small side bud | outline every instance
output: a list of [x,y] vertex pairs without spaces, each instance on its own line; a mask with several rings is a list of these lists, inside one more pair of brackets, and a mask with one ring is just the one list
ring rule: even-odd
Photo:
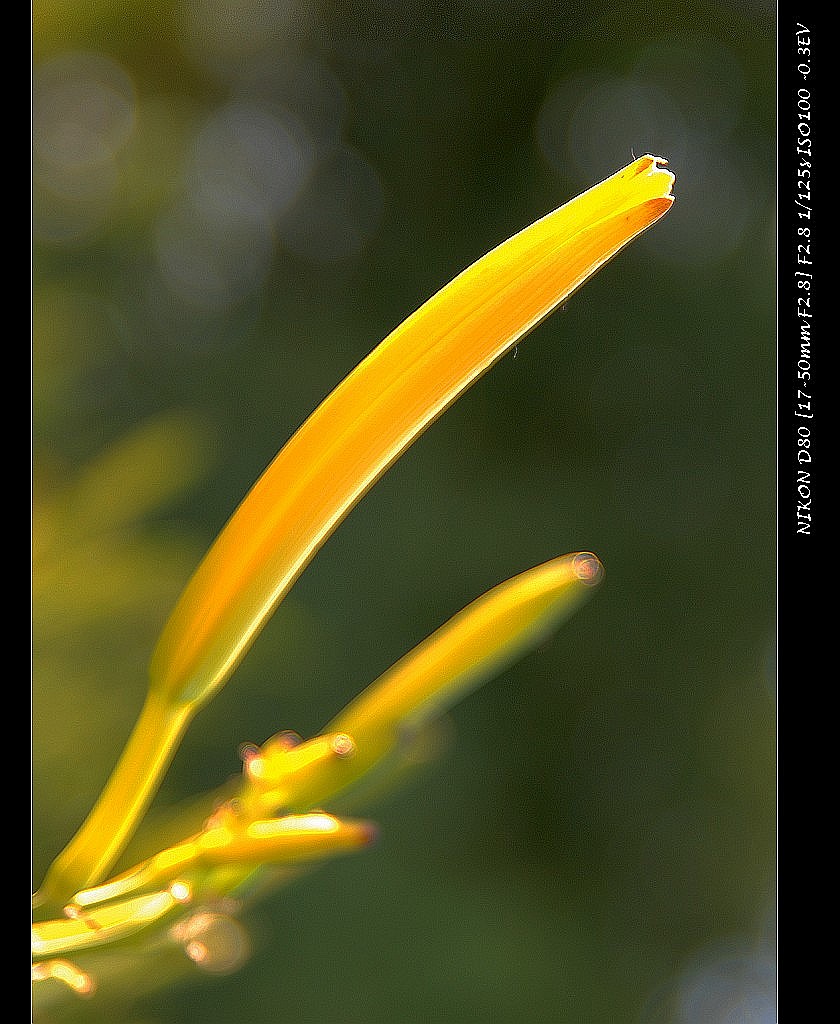
[[65,985],[77,995],[84,997],[91,997],[97,988],[94,979],[88,974],[69,961],[62,959],[55,959],[33,965],[32,970],[32,982],[38,982],[53,979]]

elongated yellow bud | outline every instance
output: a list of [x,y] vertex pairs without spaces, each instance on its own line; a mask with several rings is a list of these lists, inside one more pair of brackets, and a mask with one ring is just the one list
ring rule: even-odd
[[269,743],[261,750],[256,751],[246,758],[243,785],[236,799],[244,817],[265,818],[284,810],[303,810],[320,802],[332,791],[342,788],[349,774],[347,762],[355,756],[355,742],[345,733],[329,733],[293,746]]
[[63,918],[33,924],[32,950],[34,959],[49,958],[59,954],[65,956],[90,948],[124,938],[158,921],[176,907],[179,902],[175,895],[167,891],[161,891],[134,897],[97,908],[95,913],[75,918]]
[[253,822],[242,832],[215,835],[209,832],[202,839],[202,862],[208,864],[296,864],[329,857],[361,848],[370,844],[376,837],[376,828],[370,822],[342,819],[321,811]]
[[289,441],[243,501],[193,576],[162,634],[151,665],[152,687],[171,702],[188,703],[202,701],[226,680],[264,622],[324,541],[367,490],[438,415],[532,328],[624,246],[671,208],[673,176],[658,158],[647,155],[506,241],[462,273],[398,327],[335,389]]
[[322,544],[359,499],[436,417],[583,282],[671,207],[673,176],[658,157],[645,156],[512,237],[459,275],[396,329],[338,386],[286,444],[238,508],[198,568],[166,624],[151,661],[149,694],[129,743],[99,800],[73,840],[54,862],[36,898],[37,905],[63,905],[75,892],[104,878],[141,818],[190,720],[227,679],[266,620]]
[[360,777],[399,744],[402,734],[452,706],[469,691],[496,674],[542,642],[585,600],[603,577],[603,567],[594,554],[583,552],[559,557],[500,584],[466,607],[371,684],[327,727],[329,731],[352,735],[357,750],[349,765],[348,776]]
[[[247,868],[267,864],[296,866],[358,850],[373,842],[378,831],[370,822],[339,818],[321,811],[253,821],[238,830],[223,824],[213,825],[185,842],[163,851],[105,885],[78,893],[72,905],[66,907],[66,917],[35,923],[32,930],[33,980],[59,979],[81,994],[92,990],[92,980],[70,962],[55,957],[71,955],[131,936],[160,921],[192,896],[191,874],[220,866],[238,871],[237,879],[247,878]],[[166,889],[125,897],[133,888],[168,883]]]

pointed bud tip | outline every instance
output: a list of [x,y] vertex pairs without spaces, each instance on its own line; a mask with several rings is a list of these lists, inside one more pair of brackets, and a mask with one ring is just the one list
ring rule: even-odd
[[602,563],[595,555],[589,552],[581,552],[574,557],[573,564],[573,569],[578,579],[585,584],[589,586],[594,586],[600,583],[604,577],[605,571]]
[[340,758],[345,758],[352,757],[356,751],[356,744],[352,737],[345,733],[337,733],[332,737],[331,744],[331,748],[334,754]]
[[371,822],[366,822],[362,825],[360,835],[363,846],[369,846],[374,844],[378,841],[380,832],[379,826]]
[[667,159],[649,154],[642,157],[637,163],[639,173],[645,173],[649,175],[663,175],[663,184],[667,181],[669,193],[675,179],[675,175],[669,170],[667,170],[668,164]]

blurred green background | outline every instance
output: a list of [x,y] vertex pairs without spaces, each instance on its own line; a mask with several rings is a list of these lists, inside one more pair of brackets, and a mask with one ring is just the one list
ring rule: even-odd
[[239,769],[237,747],[288,728],[310,735],[394,660],[479,593],[510,575],[568,550],[593,549],[607,565],[606,583],[554,640],[454,710],[451,745],[398,795],[368,810],[383,830],[375,849],[329,865],[263,902],[247,920],[251,953],[235,974],[186,976],[121,1004],[79,1003],[82,1020],[150,1024],[307,1021],[388,1024],[435,1021],[505,1024],[772,1024],[774,1011],[774,396],[775,4],[609,3],[312,4],[288,0],[120,2],[34,2],[34,885],[86,814],[119,753],[143,698],[147,658],[176,595],[227,516],[291,432],[360,358],[430,294],[494,244],[646,151],[667,158],[676,176],[676,206],[458,402],[379,483],[317,556],[226,688],[192,725],[155,805],[158,811],[216,786]]

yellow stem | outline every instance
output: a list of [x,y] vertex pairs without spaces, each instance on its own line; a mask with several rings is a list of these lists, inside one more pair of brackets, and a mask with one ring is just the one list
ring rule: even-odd
[[118,858],[148,806],[193,714],[192,708],[171,709],[150,695],[146,701],[129,740],[108,782],[90,813],[72,840],[52,864],[34,900],[36,906],[62,907],[70,901],[76,892],[101,880]]

